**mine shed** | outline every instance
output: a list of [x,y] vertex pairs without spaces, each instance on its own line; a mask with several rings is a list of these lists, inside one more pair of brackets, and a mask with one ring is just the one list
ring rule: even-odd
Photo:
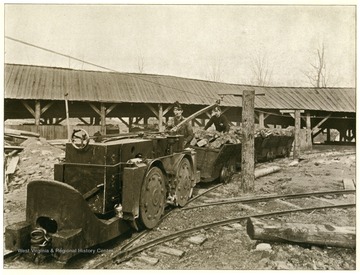
[[[284,128],[294,125],[294,110],[300,110],[301,116],[302,139],[305,147],[311,146],[315,138],[321,133],[327,143],[355,143],[356,105],[355,88],[319,88],[263,87],[232,84],[176,77],[175,76],[76,70],[61,68],[14,64],[5,64],[4,86],[4,118],[6,127],[27,131],[38,132],[43,137],[49,139],[67,139],[66,112],[66,104],[68,108],[68,116],[73,119],[77,119],[78,123],[92,135],[97,132],[104,134],[119,133],[118,125],[109,125],[109,118],[116,118],[120,125],[127,126],[127,131],[149,127],[152,120],[158,123],[160,117],[164,123],[157,127],[161,132],[168,118],[173,116],[172,106],[175,101],[181,102],[184,109],[183,115],[186,117],[219,100],[222,110],[233,125],[240,125],[242,108],[242,91],[247,90],[255,90],[255,122],[261,127],[271,127]],[[210,115],[207,111],[192,121],[193,125],[203,126]],[[11,120],[31,119],[32,123],[20,125],[11,125]],[[336,139],[330,135],[334,129],[338,132]]]

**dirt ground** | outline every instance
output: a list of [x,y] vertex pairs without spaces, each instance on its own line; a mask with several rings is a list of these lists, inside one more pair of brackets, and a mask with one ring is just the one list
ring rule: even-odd
[[[251,240],[246,233],[246,224],[241,222],[236,226],[223,226],[216,229],[207,230],[198,233],[206,238],[201,245],[195,245],[182,239],[166,243],[165,247],[172,247],[185,251],[184,255],[177,257],[162,254],[152,250],[143,252],[142,256],[151,255],[159,260],[155,263],[141,263],[135,260],[119,264],[108,265],[107,269],[176,269],[197,270],[201,269],[214,270],[354,270],[356,266],[356,249],[351,249],[280,243],[267,243]],[[257,164],[257,168],[267,167],[275,165],[282,167],[279,172],[256,179],[254,195],[278,194],[343,189],[343,178],[355,179],[355,147],[349,146],[334,147],[324,146],[315,146],[312,152],[302,152],[300,161],[296,164],[292,158],[277,159],[269,163]],[[4,194],[4,228],[8,225],[25,219],[26,191],[27,183],[33,179],[53,179],[53,164],[57,163],[63,159],[65,155],[63,150],[49,144],[46,140],[31,138],[23,143],[24,150],[18,154],[20,158],[16,171],[10,178],[8,186],[9,191]],[[292,222],[330,224],[338,226],[355,226],[355,208],[346,209],[332,209],[316,211],[309,213],[296,213],[270,218],[277,221]],[[212,209],[203,209],[191,214],[187,214],[183,211],[170,216],[162,222],[157,230],[165,230],[170,227],[181,227],[184,222],[189,223],[202,221],[206,222],[206,217],[213,215],[227,217],[233,212],[242,210],[232,206],[227,209],[222,213],[218,213]],[[240,176],[238,173],[229,184],[221,186],[213,195],[214,198],[226,198],[245,195],[240,191]],[[356,200],[349,195],[343,196],[326,198],[336,203],[346,199]],[[302,203],[307,203],[303,198]]]

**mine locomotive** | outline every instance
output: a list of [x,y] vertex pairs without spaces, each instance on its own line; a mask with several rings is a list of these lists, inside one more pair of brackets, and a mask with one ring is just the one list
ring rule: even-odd
[[200,179],[200,175],[196,168],[196,152],[191,149],[185,149],[182,135],[174,135],[154,134],[150,135],[120,136],[101,142],[91,142],[87,133],[83,130],[75,130],[72,137],[72,141],[66,144],[65,161],[55,165],[54,170],[54,180],[37,180],[29,182],[27,192],[26,221],[7,226],[5,233],[5,244],[7,249],[15,251],[33,248],[45,248],[52,252],[53,256],[60,260],[67,260],[79,251],[110,240],[127,232],[133,228],[152,228],[157,225],[163,213],[166,203],[182,207],[191,196],[193,188]]
[[[131,133],[101,140],[100,136],[90,138],[86,131],[79,129],[73,132],[71,141],[66,144],[65,161],[54,166],[54,180],[35,180],[28,183],[27,190],[26,221],[7,226],[5,232],[5,245],[8,250],[17,251],[39,251],[43,250],[58,259],[65,261],[86,249],[113,239],[134,229],[153,228],[157,225],[164,212],[165,206],[169,205],[183,207],[192,195],[193,187],[199,182],[209,182],[217,180],[227,183],[241,164],[241,142],[223,144],[220,148],[200,147],[184,148],[184,136],[170,133]],[[267,129],[264,135],[260,135],[255,138],[255,160],[271,160],[276,157],[288,156],[294,139],[293,134],[284,134],[271,135]]]

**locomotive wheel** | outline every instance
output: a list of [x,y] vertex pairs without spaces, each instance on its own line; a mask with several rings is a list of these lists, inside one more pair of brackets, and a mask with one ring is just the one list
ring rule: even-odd
[[188,159],[184,158],[183,158],[180,163],[176,174],[176,189],[175,193],[176,199],[176,204],[180,206],[183,207],[191,196],[193,191],[192,180],[192,172],[191,165]]
[[140,220],[146,228],[151,229],[157,225],[164,211],[166,197],[166,193],[165,178],[161,170],[157,167],[152,167],[148,172],[143,183],[141,191],[140,200]]

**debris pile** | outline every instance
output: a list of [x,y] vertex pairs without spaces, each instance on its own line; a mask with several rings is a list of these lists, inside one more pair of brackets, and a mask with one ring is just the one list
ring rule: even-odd
[[54,164],[59,163],[65,156],[65,151],[50,145],[46,140],[47,139],[32,137],[27,137],[27,139],[18,146],[13,146],[14,149],[10,153],[6,153],[6,148],[12,148],[12,146],[8,144],[5,148],[4,159],[4,165],[5,177],[4,188],[5,192],[19,188],[25,185],[30,181],[36,179],[46,179],[53,180]]

